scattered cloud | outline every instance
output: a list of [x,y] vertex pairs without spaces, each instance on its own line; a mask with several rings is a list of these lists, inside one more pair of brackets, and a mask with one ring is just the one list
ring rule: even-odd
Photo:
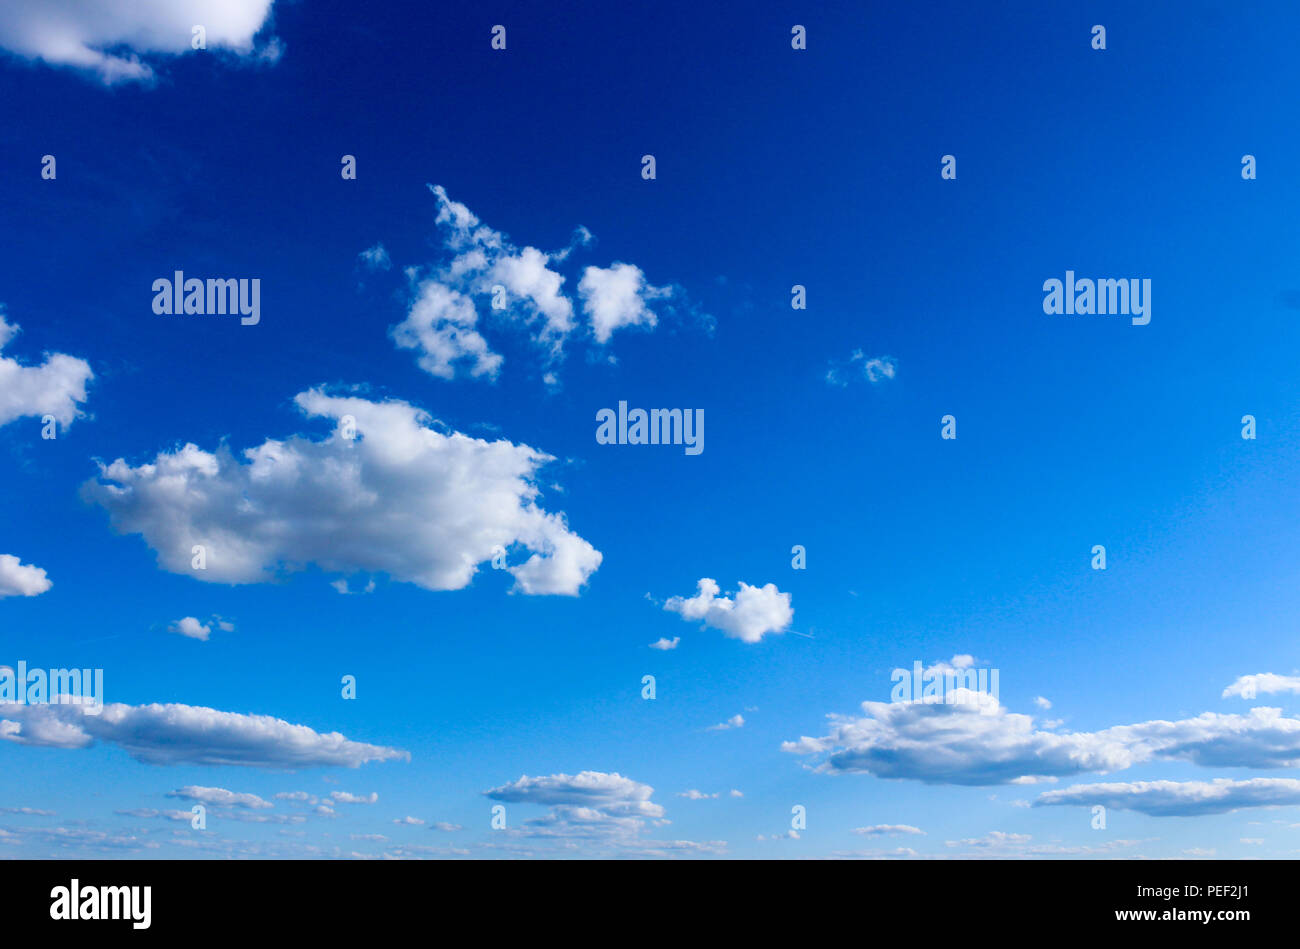
[[211,631],[211,626],[203,624],[195,617],[187,616],[169,625],[169,631],[186,637],[203,641],[208,641]]
[[888,778],[906,778],[935,784],[996,785],[1091,772],[1111,772],[1152,760],[1178,760],[1209,767],[1284,768],[1300,765],[1300,719],[1282,716],[1280,709],[1255,708],[1247,715],[1204,714],[1183,721],[1154,721],[1080,733],[1050,732],[1035,728],[1032,716],[1009,712],[989,694],[958,688],[955,703],[863,702],[863,717],[829,715],[830,734],[783,743],[783,751],[824,757],[819,769],[833,773],[860,772]]
[[397,749],[352,741],[337,732],[319,733],[304,725],[295,725],[266,715],[242,714],[180,704],[155,704],[136,706],[114,703],[101,706],[58,704],[35,705],[9,704],[0,709],[0,739],[36,747],[85,748],[100,740],[124,748],[134,759],[151,764],[239,765],[275,769],[322,766],[356,767],[370,761],[409,760],[409,753]]
[[832,363],[825,376],[826,382],[833,386],[846,387],[853,378],[864,378],[871,386],[894,379],[897,372],[897,361],[891,356],[868,357],[860,350],[856,350],[848,360]]
[[736,714],[725,721],[709,727],[709,730],[725,730],[741,728],[745,725],[745,720],[741,714]]
[[22,564],[18,557],[10,554],[0,554],[0,598],[12,596],[21,596],[30,597],[39,595],[49,590],[53,584],[48,578],[46,570],[29,564]]
[[358,254],[359,260],[369,271],[386,271],[391,269],[392,263],[388,252],[382,243],[378,243]]
[[877,824],[853,829],[853,833],[865,836],[921,835],[926,833],[922,830],[912,825],[902,824]]
[[[85,360],[60,353],[46,354],[44,364],[24,367],[16,358],[0,355],[0,427],[23,417],[43,418],[51,415],[64,429],[83,414],[79,406],[87,399],[87,385],[95,376]],[[0,352],[19,332],[21,327],[7,322],[0,306]],[[4,5],[0,5],[0,30],[3,30]]]
[[672,597],[665,603],[665,609],[680,614],[684,620],[700,621],[705,625],[721,630],[725,635],[750,643],[757,643],[767,634],[784,632],[793,620],[790,594],[779,592],[775,584],[769,583],[761,587],[751,586],[743,582],[739,582],[739,592],[731,596],[719,596],[720,588],[715,579],[703,578],[698,581],[698,593],[692,598]]
[[[542,356],[545,368],[563,359],[566,344],[578,330],[575,301],[563,291],[568,278],[554,267],[567,261],[574,249],[590,246],[594,238],[586,228],[578,227],[568,247],[549,253],[532,246],[517,247],[505,234],[486,225],[464,204],[452,199],[441,185],[429,185],[439,207],[435,218],[448,259],[437,265],[405,269],[410,288],[407,317],[389,330],[397,347],[416,351],[419,367],[434,376],[451,381],[459,375],[495,381],[504,361],[481,332],[480,308],[491,315],[485,324],[523,331]],[[618,329],[636,326],[654,329],[662,314],[680,309],[694,312],[680,287],[650,285],[640,267],[617,261],[607,268],[587,265],[577,283],[577,295],[593,341],[603,347]],[[552,388],[559,383],[553,368],[547,368],[545,383]],[[377,255],[374,248],[361,254],[363,261]]]
[[372,792],[367,795],[359,795],[348,792],[338,791],[333,791],[329,796],[333,802],[341,804],[376,804],[379,798],[377,792]]
[[1208,781],[1152,781],[1087,784],[1046,792],[1038,797],[1033,806],[1073,805],[1088,806],[1102,805],[1109,808],[1130,810],[1152,816],[1196,816],[1227,813],[1245,808],[1275,806],[1300,805],[1300,779],[1258,778],[1243,780],[1221,778]]
[[274,807],[271,803],[254,794],[235,792],[223,788],[196,786],[187,786],[168,793],[166,796],[212,805],[264,809]]

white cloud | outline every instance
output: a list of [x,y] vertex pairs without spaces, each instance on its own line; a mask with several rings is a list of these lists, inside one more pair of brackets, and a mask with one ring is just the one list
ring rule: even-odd
[[686,620],[702,621],[706,625],[720,630],[728,636],[749,643],[758,643],[765,634],[784,632],[792,622],[793,610],[790,605],[791,594],[779,592],[775,584],[769,583],[761,587],[750,586],[742,581],[734,598],[719,596],[720,588],[714,579],[703,578],[698,581],[698,593],[689,599],[675,596],[666,601],[665,609],[679,614]]
[[373,804],[378,802],[378,792],[372,792],[368,795],[359,795],[341,791],[335,791],[330,793],[330,797],[335,803],[348,804]]
[[395,819],[391,822],[398,825],[405,825],[418,826],[426,824],[424,820],[413,816],[406,816],[406,817]]
[[276,799],[283,800],[287,800],[298,803],[304,803],[313,805],[317,803],[317,798],[304,791],[297,791],[293,792],[279,792],[274,795]]
[[454,255],[445,265],[422,272],[418,269],[408,271],[415,290],[406,319],[389,331],[398,347],[417,350],[419,367],[438,377],[451,380],[464,365],[472,377],[496,379],[503,361],[479,332],[476,299],[483,300],[497,318],[530,328],[533,341],[545,349],[550,358],[559,356],[565,339],[573,327],[573,304],[561,291],[565,278],[550,267],[551,256],[533,247],[516,248],[504,235],[482,224],[466,205],[452,200],[442,186],[429,186],[438,201],[437,224],[443,229],[445,245]]
[[[578,247],[592,244],[591,232],[579,226],[566,249],[549,253],[532,246],[517,247],[505,234],[484,224],[465,204],[451,199],[443,186],[429,185],[438,205],[436,220],[448,258],[437,265],[405,269],[413,291],[406,319],[389,331],[398,347],[417,351],[419,366],[432,375],[449,380],[464,374],[477,378],[496,379],[504,361],[480,331],[479,306],[486,307],[486,325],[522,331],[543,354],[545,384],[554,389],[559,379],[551,365],[564,357],[565,344],[576,334],[575,301],[563,292],[567,278],[556,269]],[[660,317],[651,306],[685,298],[679,288],[652,286],[636,265],[617,262],[606,268],[587,266],[576,288],[594,340],[603,346],[620,327],[638,325],[653,329]],[[367,263],[378,254],[374,248],[361,255]]]
[[663,807],[650,800],[653,791],[651,787],[615,773],[584,771],[576,775],[559,774],[535,777],[523,776],[514,782],[483,792],[487,796],[498,801],[544,805],[550,808],[545,815],[524,821],[512,833],[523,837],[587,842],[602,848],[629,852],[628,848],[659,847],[663,849],[681,849],[669,843],[644,839],[641,835],[648,822],[658,826],[665,824]]
[[188,823],[192,822],[194,815],[191,811],[175,810],[161,810],[153,808],[116,809],[115,813],[122,816],[127,816],[139,819],[161,819]]
[[508,255],[498,258],[492,268],[488,279],[502,284],[509,293],[527,300],[545,320],[540,338],[556,346],[573,328],[573,305],[560,291],[565,278],[547,267],[550,257],[533,247],[527,247],[513,256]]
[[863,372],[868,381],[874,384],[886,380],[894,378],[896,373],[896,362],[890,357],[868,359],[864,363]]
[[1300,676],[1285,676],[1269,673],[1240,676],[1221,693],[1223,698],[1234,696],[1251,699],[1260,694],[1274,694],[1281,693],[1300,694]]
[[998,831],[993,831],[980,838],[969,838],[956,841],[946,841],[945,845],[950,847],[963,846],[981,849],[989,848],[996,849],[1019,846],[1027,843],[1032,839],[1031,835]]
[[1275,778],[1236,780],[1223,778],[1210,781],[1175,782],[1167,780],[1079,785],[1044,793],[1034,802],[1034,806],[1071,805],[1094,806],[1099,804],[1108,808],[1132,810],[1152,816],[1195,816],[1224,813],[1250,807],[1300,805],[1300,780]]
[[[536,472],[552,458],[525,445],[436,432],[427,414],[401,401],[373,402],[357,397],[335,397],[314,389],[297,395],[295,403],[310,418],[329,418],[340,424],[321,441],[297,435],[246,450],[242,463],[224,445],[212,454],[190,444],[134,468],[120,457],[83,486],[83,495],[107,509],[115,530],[140,534],[156,553],[160,567],[213,583],[269,582],[279,573],[313,563],[325,571],[345,574],[378,573],[431,590],[461,589],[470,583],[480,563],[515,545],[532,555],[508,569],[523,593],[576,595],[603,558],[587,541],[569,531],[564,516],[539,509]],[[193,546],[206,549],[206,570],[192,570]],[[356,438],[348,439],[344,420],[355,419]]]
[[372,761],[409,760],[409,753],[397,749],[352,741],[337,732],[322,733],[269,716],[218,711],[210,708],[177,704],[156,704],[133,706],[113,702],[98,709],[85,705],[50,704],[40,705],[9,704],[0,708],[0,739],[37,747],[87,748],[99,740],[120,746],[136,759],[149,764],[239,765],[280,769],[317,766],[357,766]]
[[988,694],[958,688],[954,703],[863,702],[863,717],[829,715],[830,735],[783,743],[783,751],[824,756],[820,769],[833,773],[858,772],[889,778],[908,778],[936,784],[981,785],[1025,783],[1024,778],[1040,779],[1090,772],[1111,772],[1152,760],[1179,760],[1210,767],[1284,768],[1300,766],[1300,719],[1283,717],[1280,709],[1256,707],[1247,715],[1206,714],[1180,721],[1155,721],[1113,727],[1095,732],[1064,733],[1036,730],[1032,716],[1009,712]]
[[382,243],[378,243],[373,246],[359,253],[358,257],[364,266],[371,271],[387,271],[393,266],[388,252]]
[[186,616],[170,625],[169,631],[186,637],[208,642],[212,626],[203,624],[194,617]]
[[900,824],[878,824],[853,829],[853,833],[865,836],[917,835],[925,835],[924,831],[912,825]]
[[636,265],[616,262],[609,268],[590,266],[586,268],[578,285],[579,295],[596,341],[601,344],[607,343],[614,331],[623,327],[640,325],[654,328],[659,319],[647,302],[672,297],[672,287],[657,287],[647,284],[643,273]]
[[1039,708],[1045,710],[1050,710],[1052,707],[1052,703],[1044,697],[1038,696],[1033,700],[1035,705]]
[[243,56],[257,55],[265,59],[278,56],[279,44],[273,38],[257,50],[253,40],[270,13],[273,0],[100,0],[88,3],[83,0],[8,0],[0,6],[0,46],[23,58],[85,70],[98,76],[106,84],[127,81],[147,81],[155,75],[147,59],[163,55],[178,55],[192,52],[192,27],[204,26],[208,51],[225,50]]
[[709,730],[726,730],[744,727],[745,721],[741,714],[735,714],[727,720],[709,727]]
[[11,596],[37,596],[49,590],[53,585],[44,569],[30,564],[22,564],[18,557],[10,554],[0,554],[0,598]]
[[678,796],[690,800],[696,800],[715,799],[719,797],[719,793],[707,794],[696,789],[691,789],[684,792],[679,792]]
[[[86,402],[86,386],[95,376],[86,360],[59,353],[46,354],[44,363],[37,366],[24,366],[15,358],[0,355],[0,427],[19,418],[52,416],[65,428],[82,415],[78,404]],[[7,323],[0,309],[0,351],[21,331],[18,325]]]
[[672,640],[662,637],[650,645],[650,648],[662,651],[666,651],[676,649],[680,641],[680,637],[674,637]]
[[390,329],[391,336],[399,348],[419,350],[418,365],[432,375],[449,380],[455,377],[457,364],[468,363],[470,376],[496,378],[504,358],[491,351],[486,340],[476,329],[478,317],[472,298],[431,278],[419,284],[412,304],[404,321]]
[[897,373],[897,362],[892,356],[866,357],[862,350],[855,350],[848,361],[834,361],[825,376],[826,383],[840,387],[846,387],[852,378],[851,370],[861,363],[861,375],[868,382],[873,385],[894,379]]
[[534,777],[522,776],[515,781],[484,792],[486,796],[499,801],[592,808],[596,808],[611,814],[658,818],[663,816],[663,807],[649,801],[654,788],[616,773],[584,771],[576,775],[560,774]]
[[438,821],[431,825],[431,829],[446,832],[457,832],[464,829],[462,825],[444,821]]
[[274,807],[271,803],[252,793],[234,792],[224,788],[197,786],[186,786],[169,793],[165,796],[194,801],[209,805],[263,809]]

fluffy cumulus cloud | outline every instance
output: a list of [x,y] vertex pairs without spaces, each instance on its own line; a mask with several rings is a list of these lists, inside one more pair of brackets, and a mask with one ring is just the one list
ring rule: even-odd
[[1195,816],[1224,813],[1252,807],[1300,805],[1300,779],[1256,778],[1246,780],[1218,779],[1207,781],[1153,781],[1087,784],[1044,793],[1034,802],[1034,806],[1073,805],[1088,806],[1101,805],[1110,808],[1131,810],[1152,816]]
[[[46,354],[43,364],[25,367],[18,359],[0,355],[0,426],[20,418],[52,416],[65,428],[83,414],[78,406],[87,399],[87,385],[93,378],[93,372],[85,360],[60,353]],[[7,322],[0,309],[0,352],[19,332],[21,327]]]
[[407,751],[353,741],[336,732],[324,733],[265,715],[236,713],[180,704],[153,704],[138,706],[115,703],[101,706],[53,704],[39,705],[7,704],[0,707],[0,739],[31,746],[85,749],[99,740],[122,747],[137,760],[151,764],[237,765],[279,769],[318,766],[357,766],[369,762],[410,759]]
[[238,55],[274,59],[280,47],[273,38],[259,45],[253,41],[270,14],[273,0],[18,0],[6,0],[0,7],[0,47],[23,58],[83,70],[109,84],[127,81],[148,81],[155,75],[148,59],[192,52],[194,26],[204,27],[206,48],[211,51],[222,50]]
[[417,350],[419,367],[432,375],[446,379],[453,379],[458,367],[465,367],[472,377],[496,378],[504,357],[490,351],[487,341],[477,330],[478,315],[472,298],[460,291],[449,287],[434,278],[418,283],[406,320],[391,329],[392,338],[399,348]]
[[663,807],[651,801],[654,788],[616,773],[584,771],[576,775],[560,774],[534,777],[522,776],[517,780],[484,792],[490,799],[510,803],[543,805],[550,809],[545,815],[524,821],[520,833],[524,836],[546,838],[576,838],[600,841],[604,844],[624,848],[629,846],[662,845],[658,842],[643,840],[640,836],[648,821],[657,826],[665,824]]
[[750,643],[757,643],[767,634],[784,632],[793,620],[790,593],[781,593],[773,583],[758,587],[739,582],[739,591],[732,596],[720,596],[720,587],[714,579],[703,578],[698,581],[696,595],[690,598],[672,597],[665,604],[665,609],[680,614],[684,620],[702,622],[706,625],[722,631],[725,635]]
[[663,816],[663,807],[650,801],[654,788],[616,773],[584,771],[576,775],[561,774],[533,777],[525,775],[515,781],[483,792],[491,799],[506,802],[583,807],[603,810],[611,814],[643,816],[657,818]]
[[0,554],[0,598],[12,596],[37,596],[49,590],[53,585],[44,569],[30,564],[23,564],[17,556],[6,554]]
[[169,625],[169,631],[186,637],[208,642],[211,631],[211,626],[200,622],[197,618],[186,616]]
[[672,287],[655,287],[648,284],[642,271],[636,265],[615,262],[610,268],[587,266],[577,287],[596,342],[607,343],[614,331],[627,326],[646,326],[652,328],[657,324],[658,317],[648,304],[654,301],[669,298],[673,295]]
[[[563,514],[549,513],[538,507],[537,469],[553,459],[527,446],[437,431],[425,413],[403,402],[332,396],[315,389],[296,396],[296,405],[309,417],[335,420],[334,432],[318,440],[296,435],[246,450],[241,461],[224,447],[210,453],[190,444],[135,467],[118,458],[83,486],[83,496],[107,509],[115,530],[142,535],[164,569],[212,582],[249,583],[271,580],[278,572],[313,564],[332,574],[378,573],[431,590],[461,589],[470,583],[479,565],[506,551],[517,589],[528,594],[576,594],[603,558],[591,544],[569,530]],[[193,569],[195,546],[203,546],[207,569]]]
[[1222,691],[1222,698],[1235,697],[1252,699],[1261,694],[1300,694],[1300,676],[1286,676],[1269,673],[1241,676]]
[[[504,234],[484,224],[468,206],[451,198],[442,186],[429,185],[438,205],[436,221],[448,258],[437,265],[405,270],[410,283],[410,301],[406,318],[389,330],[398,347],[416,351],[418,364],[429,374],[448,380],[464,374],[472,378],[496,379],[504,361],[481,332],[480,311],[491,315],[484,322],[525,333],[549,365],[563,357],[565,345],[578,329],[575,302],[564,290],[569,279],[557,269],[576,247],[591,244],[591,233],[579,226],[569,247],[551,252],[515,244]],[[586,266],[576,288],[592,338],[600,345],[606,344],[615,330],[629,326],[655,327],[660,317],[656,309],[672,303],[688,307],[679,288],[652,286],[636,265],[616,262],[608,268]],[[375,250],[362,251],[362,258],[370,266]],[[554,385],[553,370],[545,376]]]
[[822,757],[820,769],[835,773],[858,772],[888,778],[907,778],[935,784],[982,785],[1010,784],[1090,772],[1108,773],[1153,760],[1178,760],[1209,767],[1280,768],[1300,766],[1300,719],[1285,717],[1278,708],[1255,708],[1246,715],[1203,714],[1191,719],[1122,725],[1094,732],[1060,733],[1035,728],[1033,716],[1009,712],[988,694],[958,688],[954,704],[918,702],[863,702],[863,716],[830,715],[829,735],[783,743],[783,750]]

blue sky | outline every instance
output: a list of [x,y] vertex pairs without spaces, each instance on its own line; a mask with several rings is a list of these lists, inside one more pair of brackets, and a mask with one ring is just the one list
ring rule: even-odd
[[[1296,646],[1297,389],[1296,132],[1278,117],[1297,89],[1292,5],[1184,4],[854,4],[463,5],[392,3],[366,12],[329,0],[186,0],[71,14],[74,3],[12,2],[0,16],[0,201],[10,232],[0,296],[9,337],[0,351],[0,556],[1,665],[104,669],[106,710],[94,719],[69,706],[0,710],[0,852],[13,856],[1061,857],[1291,856],[1300,846],[1300,684]],[[260,280],[260,319],[154,313],[154,280],[186,276]],[[704,447],[598,444],[595,413],[618,405],[703,411]],[[1150,317],[1045,314],[1043,283],[1077,276],[1151,280]],[[891,670],[916,663],[999,670],[993,704],[891,704]],[[213,538],[207,571],[190,566],[190,542]],[[192,24],[204,23],[208,49],[191,49]]]

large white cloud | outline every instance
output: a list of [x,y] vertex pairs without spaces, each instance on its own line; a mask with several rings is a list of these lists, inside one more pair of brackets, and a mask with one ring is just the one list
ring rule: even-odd
[[734,598],[720,595],[720,587],[714,579],[703,578],[698,581],[698,593],[692,598],[672,597],[665,604],[665,609],[679,614],[686,620],[700,621],[723,632],[728,636],[749,643],[759,642],[765,634],[785,632],[794,618],[790,594],[779,592],[775,584],[769,583],[761,587],[751,586],[742,581]]
[[18,557],[10,554],[0,554],[0,598],[11,596],[36,596],[49,590],[53,585],[44,569],[30,564],[22,564]]
[[1220,778],[1209,781],[1192,781],[1180,782],[1167,780],[1079,785],[1044,793],[1035,800],[1034,806],[1070,805],[1091,806],[1100,805],[1110,808],[1131,810],[1153,816],[1194,816],[1224,813],[1250,807],[1300,805],[1300,780],[1285,778],[1260,778],[1237,780]]
[[153,704],[138,706],[114,703],[97,708],[85,705],[47,704],[0,704],[0,739],[31,746],[85,749],[99,740],[123,747],[135,759],[152,764],[238,765],[278,769],[318,766],[357,766],[372,761],[409,760],[409,753],[398,749],[352,741],[337,732],[322,733],[266,715],[226,712],[204,707],[179,704]]
[[1089,772],[1111,772],[1153,760],[1180,760],[1211,767],[1279,768],[1300,766],[1300,719],[1286,717],[1276,708],[1253,708],[1248,715],[1205,714],[1181,721],[1156,721],[1117,726],[1095,732],[1063,733],[1036,728],[1031,715],[1012,713],[987,694],[957,688],[954,703],[900,702],[862,702],[863,717],[829,715],[830,734],[782,744],[783,750],[823,757],[821,769],[832,772],[862,772],[884,777],[963,785],[1027,783],[1024,779],[1065,776]]
[[0,7],[0,47],[24,58],[90,71],[108,84],[124,81],[146,81],[153,77],[153,69],[146,59],[161,55],[175,55],[192,52],[193,27],[203,26],[207,50],[223,49],[241,55],[257,54],[270,59],[279,48],[273,40],[255,51],[254,38],[269,15],[273,0],[68,0],[6,0]]
[[[576,595],[603,557],[591,544],[569,530],[563,514],[548,513],[537,506],[536,470],[552,458],[526,445],[438,432],[427,414],[402,401],[378,402],[309,390],[296,396],[296,405],[309,417],[336,420],[335,432],[319,440],[296,435],[246,450],[242,462],[223,446],[213,454],[190,444],[134,468],[121,458],[101,468],[101,478],[84,484],[83,495],[106,508],[117,531],[142,534],[164,569],[213,582],[248,583],[270,580],[280,571],[314,563],[324,570],[348,575],[360,572],[382,573],[430,590],[461,589],[471,582],[478,565],[511,548],[531,555],[508,568],[523,593]],[[193,569],[194,546],[206,548],[206,570]],[[355,437],[349,437],[349,418],[355,422]]]
[[[93,372],[85,360],[59,353],[46,355],[44,364],[36,366],[24,366],[15,358],[0,355],[0,426],[19,418],[53,416],[64,428],[81,415],[79,403],[85,403],[87,383],[93,379]],[[16,336],[20,329],[17,325],[8,323],[0,310],[0,351]]]

